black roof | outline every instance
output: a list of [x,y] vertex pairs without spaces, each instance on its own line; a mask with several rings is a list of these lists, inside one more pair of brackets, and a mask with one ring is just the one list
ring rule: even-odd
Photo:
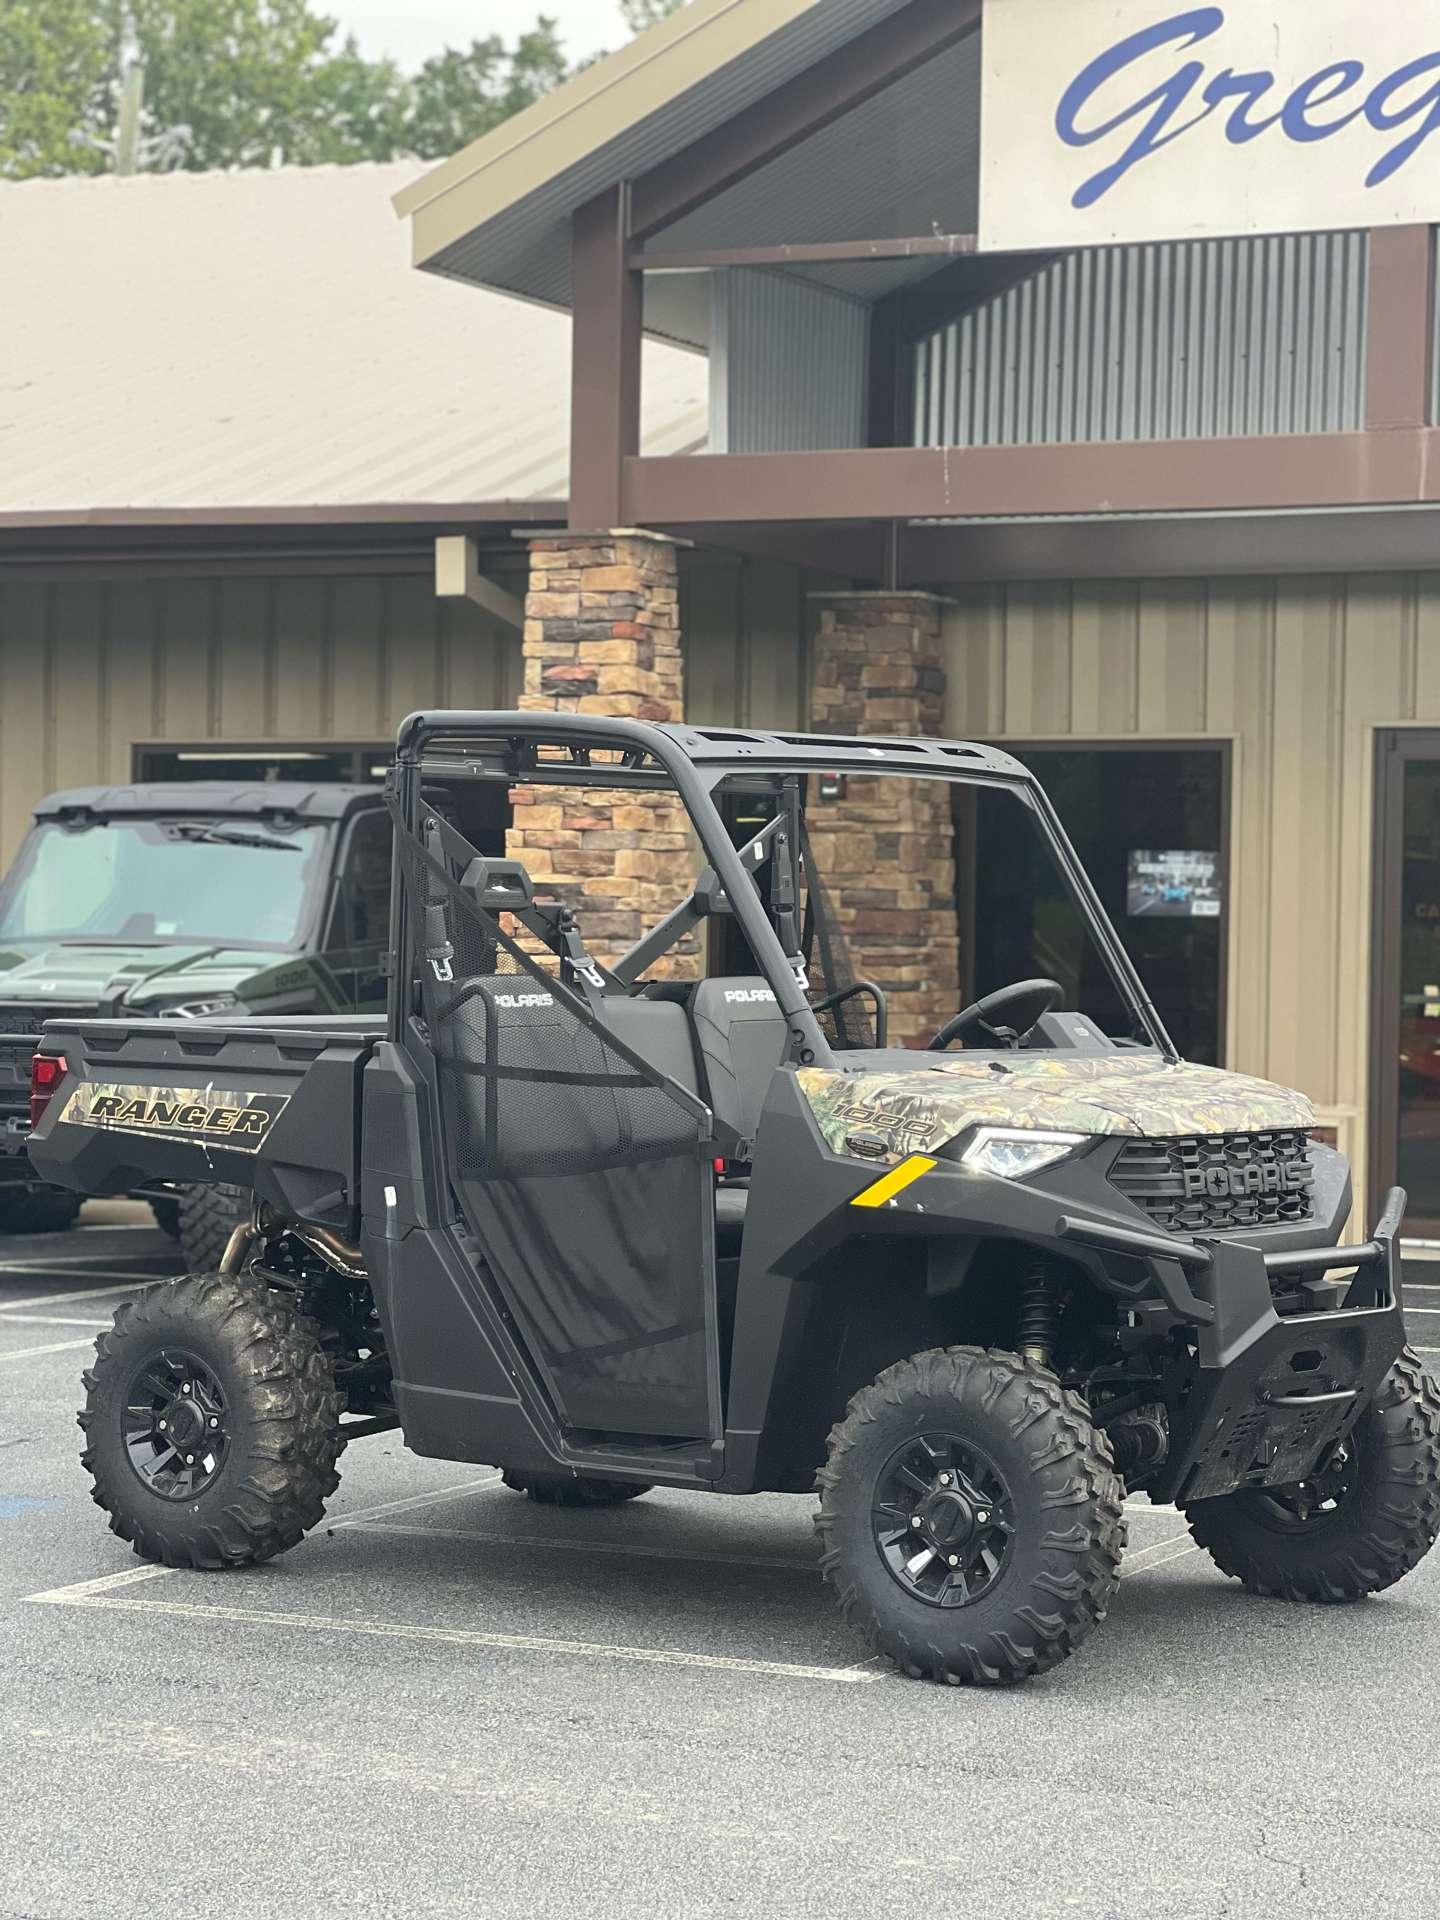
[[97,816],[216,815],[254,817],[279,813],[320,821],[340,819],[359,808],[383,803],[379,786],[335,783],[249,781],[166,782],[88,787],[62,791],[46,797],[33,808],[36,820],[86,813]]
[[994,776],[1033,785],[1036,777],[1025,765],[1001,749],[983,744],[921,737],[855,736],[699,726],[692,724],[651,724],[628,719],[566,713],[426,711],[412,714],[399,729],[398,750],[403,757],[431,738],[512,738],[595,745],[632,743],[649,751],[667,748],[695,764],[784,769],[898,771],[933,774]]

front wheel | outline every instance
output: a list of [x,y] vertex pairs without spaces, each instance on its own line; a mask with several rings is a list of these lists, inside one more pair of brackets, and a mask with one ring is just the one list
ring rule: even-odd
[[1011,1353],[957,1347],[919,1354],[888,1369],[854,1397],[829,1439],[827,1462],[817,1475],[822,1568],[842,1610],[871,1648],[887,1654],[906,1675],[960,1683],[1004,1685],[1049,1670],[1074,1651],[1103,1617],[1117,1582],[1124,1544],[1123,1493],[1105,1436],[1093,1427],[1083,1401],[1063,1390],[1052,1374]]
[[1354,1600],[1389,1587],[1418,1565],[1440,1533],[1440,1396],[1414,1354],[1407,1349],[1349,1435],[1311,1480],[1272,1489],[1247,1489],[1191,1505],[1186,1511],[1193,1537],[1220,1569],[1257,1595],[1323,1603]]
[[86,1373],[87,1403],[78,1419],[87,1439],[81,1462],[93,1476],[93,1499],[110,1514],[110,1526],[140,1557],[175,1567],[214,1569],[259,1563],[296,1544],[323,1516],[325,1500],[338,1484],[341,1401],[313,1323],[297,1317],[255,1277],[208,1274],[155,1287],[117,1309],[113,1328],[98,1337],[96,1364]]

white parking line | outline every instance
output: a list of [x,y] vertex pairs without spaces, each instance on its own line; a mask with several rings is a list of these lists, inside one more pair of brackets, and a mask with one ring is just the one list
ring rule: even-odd
[[0,1363],[49,1355],[62,1352],[93,1348],[94,1342],[90,1339],[85,1339],[39,1345],[28,1348],[0,1351]]
[[7,1321],[0,1322],[0,1325],[11,1324],[25,1324],[59,1326],[79,1326],[95,1328],[109,1328],[113,1324],[110,1319],[87,1318],[26,1313],[16,1313]]
[[493,1531],[406,1526],[352,1521],[358,1530],[368,1533],[545,1548],[566,1551],[780,1569],[816,1576],[820,1571],[818,1560],[802,1561],[792,1557],[733,1555],[724,1552],[605,1541],[590,1541]]
[[1149,1561],[1145,1566],[1135,1567],[1128,1564],[1122,1566],[1120,1578],[1137,1577],[1154,1570],[1158,1567],[1201,1550],[1195,1542],[1180,1545],[1168,1542],[1163,1544],[1174,1547],[1172,1551],[1158,1559]]
[[498,1485],[502,1476],[496,1471],[466,1482],[435,1490],[428,1493],[364,1508],[327,1524],[325,1531],[330,1533],[356,1526],[362,1522],[379,1516],[442,1504],[486,1487]]
[[1126,1552],[1124,1559],[1127,1568],[1132,1566],[1136,1561],[1158,1554],[1190,1538],[1188,1528],[1182,1528],[1177,1532],[1168,1536],[1145,1547]]
[[96,1595],[144,1581],[168,1575],[173,1569],[156,1565],[143,1565],[55,1590],[26,1597],[30,1603],[79,1604]]
[[104,1592],[81,1594],[72,1589],[30,1597],[38,1601],[84,1608],[164,1614],[199,1622],[210,1621],[276,1626],[378,1638],[459,1645],[592,1659],[611,1660],[849,1684],[870,1684],[887,1676],[866,1666],[833,1668],[525,1635],[516,1635],[236,1607],[200,1605],[175,1601],[118,1598]]
[[[135,1283],[120,1280],[111,1285],[83,1290],[67,1291],[0,1303],[0,1315],[16,1312],[20,1310],[112,1296],[133,1291]],[[153,1282],[164,1276],[145,1276]],[[7,1276],[0,1273],[0,1285]]]

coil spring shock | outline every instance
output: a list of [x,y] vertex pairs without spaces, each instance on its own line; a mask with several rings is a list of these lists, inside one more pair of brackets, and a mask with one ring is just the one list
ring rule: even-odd
[[1030,1259],[1025,1270],[1021,1296],[1018,1344],[1022,1357],[1046,1369],[1050,1366],[1058,1338],[1058,1324],[1061,1307],[1062,1275],[1060,1264],[1052,1256],[1037,1252]]

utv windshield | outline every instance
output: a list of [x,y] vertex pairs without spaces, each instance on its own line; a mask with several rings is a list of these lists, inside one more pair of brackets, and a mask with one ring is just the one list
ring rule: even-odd
[[32,830],[0,892],[0,940],[13,943],[165,945],[198,943],[240,949],[283,950],[296,948],[305,936],[324,869],[327,826],[274,826],[262,820],[229,817],[193,820],[118,818],[75,826],[45,821]]

